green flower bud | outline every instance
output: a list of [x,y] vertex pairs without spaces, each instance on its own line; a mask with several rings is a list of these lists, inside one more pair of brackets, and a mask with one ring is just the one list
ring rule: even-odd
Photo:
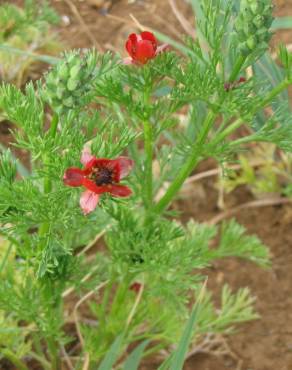
[[66,63],[65,63],[61,65],[59,69],[59,74],[60,78],[67,78],[68,74],[68,67]]
[[240,50],[245,56],[256,50],[260,50],[260,52],[264,52],[266,50],[258,49],[264,45],[267,45],[271,37],[271,33],[269,30],[273,20],[272,11],[273,7],[272,4],[272,0],[241,0],[240,7],[240,11],[235,21],[234,28],[237,38],[240,42]]
[[255,48],[256,44],[256,39],[254,37],[250,37],[246,42],[246,44],[250,50],[253,50]]
[[89,51],[82,58],[77,51],[64,54],[64,59],[46,75],[46,85],[44,91],[44,96],[47,101],[52,107],[56,111],[59,113],[64,113],[69,109],[73,109],[82,106],[83,102],[87,101],[87,96],[91,89],[95,75],[94,71],[96,67],[97,59],[96,53]]
[[80,72],[81,68],[81,66],[82,65],[78,64],[76,65],[72,68],[70,70],[70,74],[71,78],[76,78]]
[[77,88],[79,81],[71,78],[68,80],[67,87],[69,91],[73,91]]

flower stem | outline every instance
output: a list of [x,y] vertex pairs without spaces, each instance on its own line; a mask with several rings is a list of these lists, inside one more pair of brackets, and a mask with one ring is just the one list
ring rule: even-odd
[[[52,316],[52,320],[54,315],[59,315],[60,311],[60,300],[61,296],[55,297],[56,293],[55,284],[51,281],[47,279],[45,290],[45,300],[50,308],[50,313]],[[47,344],[51,359],[51,370],[57,370],[61,369],[61,364],[59,354],[59,348],[58,341],[53,337],[49,337],[51,338],[47,338]],[[42,239],[40,243],[41,251],[46,247],[47,239],[47,235],[50,229],[50,222],[43,222],[39,229],[39,235]],[[58,115],[55,113],[53,116],[48,134],[48,135],[53,141],[57,132],[58,119]],[[44,193],[47,194],[52,191],[52,182],[49,173],[44,179]],[[44,158],[44,166],[48,166],[49,162],[46,155]]]
[[[49,132],[49,137],[53,139],[55,138],[57,130],[58,123],[59,119],[58,120],[58,115],[55,113],[52,118],[50,127]],[[52,183],[49,175],[44,180],[44,191],[45,193],[49,193],[51,191],[52,187]],[[45,163],[46,161],[46,157],[44,161]]]
[[[145,208],[149,209],[152,207],[153,197],[153,170],[152,166],[153,156],[153,130],[152,125],[149,120],[148,116],[143,122],[144,145],[145,153],[144,169],[145,177],[145,201],[144,199]],[[146,108],[149,104],[150,96],[149,89],[146,89],[144,93],[143,101]]]
[[205,120],[201,131],[196,143],[194,145],[189,156],[174,180],[167,190],[165,194],[156,205],[153,210],[156,213],[160,213],[164,211],[175,196],[181,187],[185,180],[190,174],[199,162],[200,158],[200,151],[215,120],[216,116],[213,112],[209,112]]
[[232,71],[230,76],[229,79],[230,82],[234,82],[236,79],[246,59],[247,58],[242,55],[240,55],[235,64]]
[[153,132],[151,124],[147,121],[143,122],[144,135],[145,155],[146,153],[145,165],[144,163],[145,169],[144,168],[145,174],[145,204],[146,208],[151,208],[153,196],[153,174],[152,170],[153,150]]
[[[62,296],[58,293],[62,291],[63,283],[60,285],[57,284],[57,281],[53,280],[47,279],[44,281],[44,285],[43,294],[44,294],[43,298],[49,308],[47,315],[48,315],[48,321],[53,323],[57,320],[61,321],[62,317],[62,300],[61,302]],[[59,351],[59,345],[57,337],[51,334],[46,337],[46,341],[51,363],[51,370],[61,370],[61,363]]]

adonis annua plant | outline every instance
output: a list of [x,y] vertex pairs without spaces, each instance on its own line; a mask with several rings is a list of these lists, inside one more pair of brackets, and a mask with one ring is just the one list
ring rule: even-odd
[[[223,167],[251,142],[271,142],[288,151],[292,149],[291,117],[279,106],[271,116],[265,111],[292,82],[292,59],[284,47],[279,55],[286,75],[280,84],[271,90],[265,81],[246,77],[245,72],[267,49],[271,37],[272,7],[270,0],[242,0],[240,10],[237,14],[231,3],[215,0],[204,0],[202,4],[202,15],[197,25],[200,37],[197,41],[187,40],[188,56],[182,57],[166,45],[160,45],[152,33],[131,34],[125,44],[129,58],[121,59],[110,54],[98,55],[95,51],[66,53],[37,85],[28,84],[24,92],[11,85],[2,85],[0,91],[0,108],[14,125],[15,145],[30,154],[30,175],[24,178],[17,174],[15,161],[8,150],[1,155],[0,170],[1,273],[0,296],[1,321],[5,335],[0,338],[0,354],[21,369],[27,369],[32,359],[43,369],[59,369],[69,363],[65,351],[71,351],[74,368],[96,368],[115,339],[119,338],[119,352],[123,352],[129,344],[149,339],[147,354],[172,347],[177,342],[189,314],[190,303],[196,301],[204,276],[199,272],[217,259],[234,256],[250,260],[264,267],[269,264],[268,251],[257,237],[246,235],[244,228],[232,220],[219,227],[196,223],[193,219],[183,225],[171,207],[184,183],[200,161],[212,157]],[[215,308],[208,292],[200,299],[193,342],[201,341],[206,333],[230,332],[234,324],[256,318],[252,307],[253,299],[246,288],[234,293],[225,285],[220,306]],[[231,140],[231,135],[243,125],[251,126],[250,135]],[[187,112],[188,120],[183,126],[177,117],[180,112]],[[265,123],[258,129],[257,118],[258,113],[265,114]],[[101,232],[103,236],[102,242],[93,242]]]

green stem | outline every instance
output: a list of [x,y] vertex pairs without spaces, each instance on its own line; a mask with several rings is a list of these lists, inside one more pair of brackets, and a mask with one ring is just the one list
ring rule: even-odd
[[51,138],[55,138],[57,130],[58,122],[59,122],[58,115],[55,113],[52,118],[50,127],[49,132],[49,134]]
[[153,199],[153,171],[152,167],[153,153],[153,130],[150,122],[148,121],[144,121],[143,124],[144,134],[144,138],[145,154],[146,156],[144,164],[145,180],[145,205],[147,209],[151,208]]
[[194,145],[189,156],[174,180],[167,190],[163,197],[160,200],[153,209],[155,213],[160,213],[164,211],[175,196],[181,187],[185,180],[190,174],[199,162],[200,158],[200,151],[215,120],[216,114],[212,112],[209,112],[205,120],[201,131],[196,143]]
[[[49,132],[49,136],[53,139],[55,138],[57,130],[58,122],[58,115],[55,113],[52,118],[50,127]],[[44,193],[47,194],[51,192],[52,188],[52,182],[49,174],[48,176],[44,178]],[[39,231],[39,235],[41,236],[45,236],[49,230],[50,225],[46,222],[44,222],[40,227]],[[48,162],[46,156],[44,159],[44,166],[48,165]]]
[[0,269],[0,273],[1,273],[5,266],[7,260],[11,252],[13,245],[12,243],[9,243],[9,245],[4,256],[3,260],[1,262]]
[[[55,113],[52,118],[50,127],[49,132],[49,137],[53,139],[55,138],[57,132],[57,128],[59,119],[58,120],[58,115]],[[52,184],[51,179],[49,174],[44,180],[44,191],[45,193],[49,193],[52,189]],[[44,164],[47,165],[47,158],[44,159]]]
[[[43,291],[44,296],[44,300],[49,308],[47,315],[49,316],[48,320],[53,322],[60,319],[62,314],[60,309],[61,307],[61,295],[57,292],[62,291],[61,287],[57,285],[57,281],[53,281],[49,279],[44,280],[45,285]],[[59,350],[59,344],[57,339],[53,335],[46,338],[47,346],[50,357],[51,363],[51,370],[61,370],[61,364]]]
[[100,338],[102,339],[105,330],[107,314],[107,310],[108,304],[110,300],[110,295],[113,287],[114,281],[114,275],[112,275],[110,280],[105,289],[101,305],[99,312],[100,312],[99,319],[99,326]]
[[[272,100],[278,95],[278,94],[289,86],[292,82],[292,81],[288,80],[285,79],[269,93],[266,97],[261,103],[259,108],[263,108],[273,101]],[[226,137],[228,136],[238,128],[245,122],[242,118],[238,118],[238,119],[228,126],[228,127],[218,134],[212,142],[212,145],[218,144],[221,141]],[[232,146],[235,143],[243,143],[252,141],[251,136],[250,136],[236,140],[234,143],[231,143]],[[252,112],[253,115],[256,112]]]
[[[145,180],[145,193],[144,191],[145,196],[144,200],[145,208],[149,209],[152,205],[153,199],[153,167],[152,169],[153,161],[153,129],[147,113],[143,125],[144,144],[145,156],[144,166]],[[145,108],[149,106],[150,102],[150,88],[145,88],[143,96],[143,103]]]
[[52,338],[48,339],[47,338],[47,343],[50,355],[51,361],[51,370],[61,370],[61,363],[58,349],[58,345],[54,339]]
[[286,79],[284,79],[281,83],[272,90],[262,102],[260,107],[264,107],[268,104],[280,93],[284,90],[290,85],[292,84],[292,80]]
[[246,59],[246,57],[242,55],[240,55],[240,56],[237,60],[234,66],[230,76],[229,79],[230,82],[234,82],[236,79],[241,70],[242,67]]
[[29,370],[27,366],[26,366],[24,362],[23,362],[19,359],[17,357],[13,352],[6,348],[2,349],[1,348],[1,353],[10,361],[13,363],[18,370]]
[[227,136],[231,134],[233,132],[243,124],[243,120],[240,118],[239,118],[231,124],[225,129],[220,133],[217,135],[216,136],[214,140],[212,140],[212,145],[216,145],[217,144],[221,141]]

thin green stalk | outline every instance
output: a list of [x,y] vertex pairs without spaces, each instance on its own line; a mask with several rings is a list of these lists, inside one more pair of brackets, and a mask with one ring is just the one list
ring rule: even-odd
[[54,339],[53,338],[49,338],[48,340],[47,338],[47,343],[50,355],[51,361],[51,370],[61,370],[61,363],[59,354],[58,345]]
[[106,323],[107,312],[107,308],[110,298],[110,294],[112,290],[114,282],[114,277],[112,277],[106,287],[105,290],[102,301],[100,309],[99,326],[99,330],[101,334],[101,339],[103,334],[103,333]]
[[264,107],[268,104],[280,93],[284,90],[290,85],[292,84],[292,80],[286,79],[284,79],[281,83],[272,90],[263,101],[262,100],[261,106]]
[[144,165],[145,177],[145,205],[147,209],[151,208],[153,199],[153,171],[152,167],[153,155],[153,130],[150,122],[148,121],[144,121],[143,123],[144,135],[144,140],[145,152],[146,156]]
[[[58,122],[58,115],[55,113],[52,118],[50,127],[49,132],[49,136],[53,139],[55,138],[57,130]],[[48,176],[44,178],[44,193],[47,194],[51,192],[52,188],[52,184],[49,174]],[[39,235],[42,236],[46,235],[49,230],[50,226],[49,223],[45,222],[40,227],[39,231]],[[44,158],[44,165],[47,165],[47,158]]]
[[212,145],[214,145],[218,143],[224,139],[225,137],[229,135],[242,125],[244,121],[243,122],[242,118],[239,118],[231,124],[214,138],[214,140],[212,140]]
[[[58,120],[58,115],[55,113],[52,118],[50,127],[49,132],[49,137],[53,139],[55,138],[57,130],[58,123],[59,119]],[[52,184],[49,174],[44,180],[44,191],[45,193],[49,193],[52,189]],[[47,160],[45,157],[44,162],[45,162],[44,164],[46,165]]]
[[25,363],[20,360],[13,352],[6,348],[2,349],[1,348],[1,353],[12,363],[13,363],[18,370],[29,370],[29,369],[25,364]]
[[230,82],[234,82],[238,76],[244,63],[246,59],[246,57],[242,55],[240,55],[240,56],[237,60],[234,66],[230,76],[229,79]]
[[4,256],[4,257],[1,262],[0,269],[0,273],[1,273],[5,266],[7,260],[11,252],[13,245],[12,243],[9,243],[9,245]]
[[195,143],[189,156],[176,177],[163,196],[153,209],[154,213],[160,213],[164,211],[175,196],[179,190],[186,179],[197,165],[200,159],[200,153],[201,149],[216,118],[216,114],[209,112],[205,120],[200,134],[198,138],[197,143]]
[[[48,314],[51,316],[51,320],[53,321],[57,318],[54,316],[61,315],[60,307],[61,301],[61,296],[55,293],[62,290],[57,286],[56,282],[48,279],[44,282],[45,286],[43,290],[44,299],[49,307],[50,305],[50,310]],[[54,336],[46,337],[46,340],[51,362],[51,370],[61,370],[61,364],[59,350],[59,344]]]
[[49,134],[51,138],[55,138],[58,124],[59,118],[58,120],[58,115],[55,113],[52,118],[51,125],[49,130]]
[[[144,203],[146,208],[148,209],[152,207],[153,197],[153,167],[152,169],[153,161],[153,129],[148,116],[146,118],[143,122],[144,145],[145,155],[144,167],[145,179],[145,198]],[[147,107],[150,102],[150,89],[146,89],[144,93],[143,100],[144,106]]]
[[[261,108],[263,108],[273,101],[272,100],[278,95],[278,94],[289,86],[292,82],[292,81],[288,80],[285,79],[268,94],[265,99],[261,102],[260,107]],[[239,118],[231,124],[225,129],[218,134],[212,142],[212,144],[217,144],[232,133],[244,123],[244,120],[241,118]],[[252,135],[247,137],[239,139],[232,143],[230,144],[239,143],[244,143],[249,142],[253,139]],[[253,115],[256,112],[252,112]]]

